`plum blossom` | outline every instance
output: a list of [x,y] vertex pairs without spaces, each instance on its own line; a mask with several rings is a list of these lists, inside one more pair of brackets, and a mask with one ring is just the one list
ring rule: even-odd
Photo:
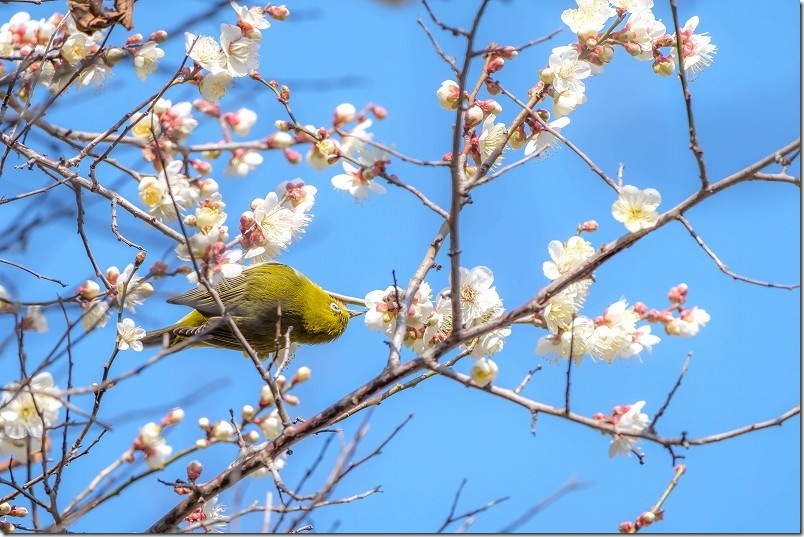
[[160,49],[155,41],[148,41],[139,48],[134,54],[134,66],[135,72],[140,79],[144,81],[148,75],[153,74],[156,70],[158,66],[158,62],[164,55],[164,50]]
[[592,73],[591,65],[587,62],[581,59],[578,51],[573,46],[562,46],[554,48],[549,58],[548,63],[553,75],[552,83],[556,92],[560,93],[566,91],[570,91],[577,94],[584,94],[585,86],[582,80],[589,77]]
[[13,440],[19,440],[26,437],[39,438],[43,436],[45,428],[51,427],[58,418],[58,412],[62,405],[60,389],[55,385],[52,375],[48,372],[42,372],[33,377],[26,383],[13,382],[3,387],[2,402],[0,406],[0,422],[5,436]]
[[[538,153],[546,157],[550,150],[557,145],[558,141],[554,134],[545,130],[541,130],[529,138],[524,150],[524,155],[528,156],[534,153]],[[570,123],[569,117],[561,117],[547,124],[549,127],[559,133],[565,127]]]
[[[717,49],[716,45],[711,44],[711,37],[704,34],[693,34],[699,23],[699,16],[692,16],[680,30],[681,47],[684,60],[684,70],[689,72],[693,79],[701,72],[712,64],[713,60],[712,56],[716,53]],[[671,57],[674,62],[678,62],[677,53],[677,47],[674,45],[671,50]]]
[[240,178],[255,170],[264,161],[263,157],[258,151],[238,149],[233,151],[233,155],[229,162],[227,167],[224,172],[224,175],[233,176]]
[[256,33],[257,38],[255,40],[255,34],[250,34],[252,37],[246,37],[238,26],[226,24],[221,24],[221,30],[220,43],[227,60],[226,67],[230,74],[235,78],[247,76],[249,71],[257,69],[259,65],[258,55],[258,51],[260,43],[259,38],[259,32]]
[[375,180],[376,176],[371,167],[357,167],[348,161],[343,161],[342,166],[345,173],[334,176],[331,180],[331,184],[337,189],[346,191],[358,200],[362,200],[367,199],[370,193],[381,194],[386,192],[386,188]]
[[567,273],[593,255],[595,251],[590,242],[579,236],[573,236],[568,239],[566,243],[556,240],[551,241],[548,245],[548,251],[552,260],[543,263],[543,272],[548,279],[554,280]]
[[559,334],[549,334],[544,336],[538,341],[535,353],[547,357],[560,357],[566,359],[572,358],[579,365],[583,357],[588,351],[590,347],[590,339],[595,329],[593,320],[583,316],[577,316],[571,323],[569,329],[563,331]]
[[190,58],[194,60],[199,65],[211,73],[217,73],[226,69],[226,56],[218,43],[213,37],[202,35],[200,36],[187,32],[185,34],[185,49]]
[[455,81],[449,80],[445,80],[441,85],[441,87],[435,92],[440,106],[447,110],[456,110],[460,103],[459,85]]
[[640,412],[646,403],[645,401],[640,401],[630,406],[626,412],[620,416],[615,425],[615,430],[619,432],[613,435],[609,449],[609,457],[612,458],[617,455],[628,456],[635,447],[639,437],[625,435],[620,433],[627,433],[638,434],[644,431],[647,427],[650,421],[648,415]]
[[137,352],[143,351],[143,345],[140,340],[144,337],[146,332],[143,328],[135,326],[134,320],[127,318],[117,323],[118,341],[118,350],[127,350],[130,348]]
[[628,231],[633,232],[654,227],[659,219],[657,209],[661,202],[661,195],[657,190],[650,188],[643,190],[631,185],[626,185],[621,188],[619,197],[612,207],[612,214],[615,220],[623,223]]
[[711,319],[710,315],[703,309],[696,306],[690,309],[684,310],[681,314],[679,318],[673,318],[669,323],[665,324],[665,330],[668,335],[682,337],[691,337],[697,335],[701,327],[705,326]]
[[610,5],[608,0],[577,0],[578,9],[568,9],[563,12],[560,19],[568,26],[572,32],[584,38],[593,37],[603,28],[607,20],[616,14],[616,10]]

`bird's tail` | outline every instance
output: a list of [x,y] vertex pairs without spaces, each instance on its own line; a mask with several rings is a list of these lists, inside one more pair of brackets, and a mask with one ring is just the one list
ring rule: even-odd
[[146,334],[140,341],[146,346],[156,346],[169,347],[180,341],[180,336],[178,336],[173,332],[179,325],[178,323],[168,327],[148,332]]
[[140,341],[146,346],[154,346],[171,347],[186,338],[186,335],[180,335],[181,329],[185,329],[203,326],[207,319],[202,315],[196,311],[192,311],[176,323],[164,328],[148,332]]

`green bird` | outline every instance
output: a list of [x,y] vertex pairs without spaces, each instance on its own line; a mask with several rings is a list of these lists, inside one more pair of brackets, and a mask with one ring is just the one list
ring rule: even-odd
[[[222,279],[214,288],[242,334],[261,359],[277,349],[277,321],[280,328],[279,346],[283,348],[289,328],[289,341],[301,344],[318,344],[331,341],[342,335],[350,319],[363,313],[347,309],[344,303],[330,295],[296,269],[280,263],[264,263],[246,268],[240,276]],[[200,339],[192,346],[208,346],[245,351],[227,323],[222,321],[218,304],[203,285],[177,296],[167,299],[167,303],[184,305],[195,309],[173,325],[147,333],[141,341],[147,345],[163,344],[166,338],[169,347],[200,333]]]

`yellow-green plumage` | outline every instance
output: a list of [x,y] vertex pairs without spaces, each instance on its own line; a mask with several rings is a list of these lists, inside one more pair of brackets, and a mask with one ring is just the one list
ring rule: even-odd
[[[215,286],[215,290],[246,340],[262,358],[276,350],[277,332],[277,321],[280,320],[280,348],[284,345],[285,335],[290,327],[290,341],[302,344],[315,344],[328,342],[340,336],[345,330],[350,318],[359,313],[348,310],[342,302],[334,298],[298,271],[289,266],[277,263],[265,263],[245,269],[241,276],[224,279]],[[220,320],[220,309],[205,287],[200,286],[178,296],[168,299],[169,303],[195,308],[174,325],[147,333],[142,341],[146,344],[162,344],[166,333],[171,346],[194,335],[202,334],[196,345],[245,350],[225,322],[210,330],[208,324]]]

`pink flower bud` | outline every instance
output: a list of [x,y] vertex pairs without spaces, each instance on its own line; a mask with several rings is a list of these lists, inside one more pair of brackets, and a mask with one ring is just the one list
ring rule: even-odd
[[618,530],[621,533],[636,533],[636,528],[633,522],[629,521],[625,521],[627,522],[623,522],[619,525]]
[[598,420],[604,420],[608,417],[606,415],[601,412],[596,412],[592,417],[593,419]]
[[194,460],[188,463],[186,470],[188,480],[192,482],[198,479],[202,473],[203,467],[201,462],[197,460]]
[[633,305],[634,311],[638,314],[643,317],[647,314],[648,310],[648,307],[643,302],[639,301]]
[[207,101],[201,98],[199,98],[193,101],[193,107],[199,111],[211,117],[216,117],[216,118],[220,116],[220,108],[218,104]]
[[265,13],[270,17],[275,20],[282,21],[286,20],[290,15],[289,9],[284,5],[280,5],[278,6],[270,6],[266,9]]
[[443,155],[441,159],[444,162],[451,162],[452,160],[452,152],[448,152]]
[[587,232],[592,232],[596,231],[599,227],[599,225],[595,220],[591,220],[583,223],[580,227],[581,230]]
[[158,260],[149,268],[149,273],[155,276],[165,275],[168,269],[168,265],[160,260]]
[[357,112],[355,106],[350,103],[344,103],[337,106],[334,113],[333,125],[340,126],[354,119]]
[[177,424],[183,420],[185,416],[185,411],[181,408],[177,407],[170,410],[165,417],[164,421],[166,425],[173,425]]
[[509,45],[510,46],[505,46],[501,48],[501,50],[497,52],[498,55],[507,60],[513,59],[518,55],[518,51],[514,47]]
[[388,112],[384,107],[377,105],[372,105],[371,110],[372,114],[379,120],[384,120],[387,116]]
[[29,512],[28,509],[23,506],[13,506],[9,514],[9,516],[16,517],[23,517],[27,516]]
[[300,403],[300,399],[296,396],[292,394],[285,394],[284,396],[283,394],[283,399],[286,403],[291,405],[296,406]]
[[302,155],[298,152],[290,148],[284,148],[283,152],[286,159],[290,164],[299,164],[302,160]]
[[484,120],[485,116],[483,111],[478,105],[472,105],[464,114],[464,118],[465,128],[470,128],[475,126],[479,124]]
[[641,54],[642,50],[639,44],[634,42],[630,41],[624,44],[625,50],[632,56],[636,56]]
[[501,57],[496,57],[488,62],[486,69],[490,73],[494,73],[499,71],[503,68],[505,64],[505,60]]
[[141,43],[143,39],[143,35],[139,33],[137,33],[130,36],[126,39],[126,45],[134,45],[139,44]]
[[208,175],[212,170],[212,166],[208,161],[200,159],[193,159],[190,163],[191,167],[201,175]]
[[100,294],[100,288],[99,284],[92,280],[86,280],[78,290],[77,293],[80,297],[86,300],[90,300],[96,297]]
[[650,525],[654,522],[656,518],[653,512],[647,511],[638,516],[636,523],[636,527],[639,528],[645,527]]
[[164,30],[158,30],[150,34],[149,41],[153,41],[157,43],[162,43],[166,41],[168,37],[168,33]]
[[495,96],[501,94],[501,89],[499,85],[488,78],[485,82],[486,88],[489,94]]
[[478,100],[474,103],[481,108],[486,116],[490,114],[498,115],[502,112],[502,108],[500,104],[496,101],[492,99],[486,100]]
[[288,147],[292,145],[295,141],[293,136],[287,132],[279,132],[273,133],[266,138],[266,144],[271,148],[279,148],[283,149]]
[[120,273],[119,269],[115,266],[112,266],[107,269],[106,276],[107,279],[111,285],[115,286]]

